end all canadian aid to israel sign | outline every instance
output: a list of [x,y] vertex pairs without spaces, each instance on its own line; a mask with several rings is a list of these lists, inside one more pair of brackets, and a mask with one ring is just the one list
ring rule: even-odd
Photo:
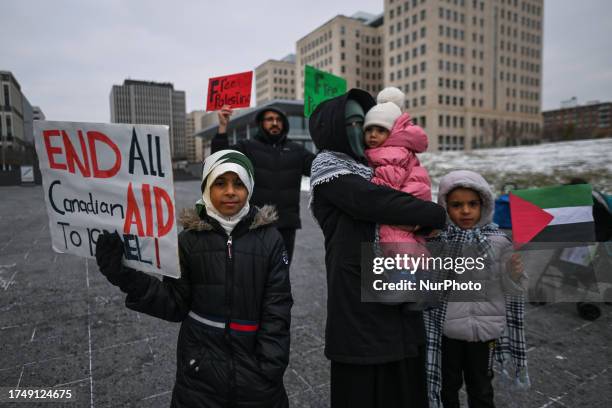
[[98,235],[104,231],[118,232],[124,243],[124,264],[139,270],[176,277],[180,276],[178,256],[176,217],[168,127],[156,125],[136,125],[35,121],[35,143],[43,180],[44,195],[48,213],[53,248],[56,252],[73,254],[85,257],[94,257]]

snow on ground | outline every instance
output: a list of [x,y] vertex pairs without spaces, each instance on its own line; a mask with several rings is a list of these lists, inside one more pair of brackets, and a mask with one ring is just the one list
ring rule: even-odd
[[[561,184],[575,177],[584,178],[600,190],[612,194],[612,139],[595,139],[505,148],[480,149],[469,152],[461,151],[424,153],[419,156],[423,165],[429,172],[435,193],[441,176],[453,170],[465,169],[475,171],[483,175],[499,194],[505,184],[512,183],[518,188],[538,187]],[[302,182],[302,191],[308,191],[309,180],[305,177]]]

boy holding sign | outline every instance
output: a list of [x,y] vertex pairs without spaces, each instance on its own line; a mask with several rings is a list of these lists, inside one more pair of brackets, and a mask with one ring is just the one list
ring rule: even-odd
[[202,199],[197,202],[195,210],[186,210],[180,218],[185,229],[179,234],[180,279],[166,278],[162,281],[122,265],[123,245],[117,235],[103,234],[98,239],[96,257],[101,273],[127,294],[126,304],[128,308],[170,321],[182,322],[177,348],[177,374],[172,400],[172,407],[289,407],[282,376],[288,364],[290,313],[292,302],[288,270],[288,260],[281,236],[270,224],[276,220],[276,212],[270,207],[251,207],[248,202],[254,188],[253,167],[249,159],[240,152],[222,149],[205,160],[202,181]]

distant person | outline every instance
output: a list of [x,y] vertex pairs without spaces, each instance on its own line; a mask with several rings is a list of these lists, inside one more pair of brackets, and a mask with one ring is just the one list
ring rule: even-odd
[[365,163],[363,126],[365,113],[375,104],[371,95],[363,90],[353,89],[347,93],[321,103],[311,115],[309,125],[310,133],[317,148],[321,149],[313,163],[311,181],[311,210],[325,236],[325,261],[327,277],[327,318],[325,334],[325,355],[331,362],[331,407],[384,407],[388,408],[427,407],[427,390],[425,368],[425,333],[422,311],[403,313],[401,305],[361,302],[361,244],[376,242],[376,228],[377,224],[419,226],[423,232],[443,227],[445,219],[444,209],[435,203],[421,200],[409,194],[370,182],[373,170]]
[[227,127],[233,111],[229,105],[225,105],[218,113],[219,125],[218,134],[212,139],[211,148],[212,152],[229,148],[237,150],[246,155],[252,162],[254,166],[257,185],[250,200],[251,204],[260,207],[267,204],[275,205],[279,218],[276,225],[283,238],[290,262],[293,257],[296,229],[301,228],[300,209],[301,175],[310,176],[311,165],[315,155],[299,144],[288,140],[289,122],[285,114],[276,108],[265,108],[258,112],[256,119],[258,126],[257,134],[251,139],[245,139],[230,147],[227,135]]
[[[496,359],[502,362],[505,370],[513,370],[511,375],[518,386],[529,387],[527,368],[524,323],[524,293],[527,288],[527,278],[523,271],[522,261],[517,252],[513,254],[511,240],[492,222],[494,197],[490,187],[483,177],[472,171],[462,170],[451,172],[441,178],[439,186],[438,203],[447,209],[448,219],[446,226],[439,236],[430,240],[441,243],[443,249],[458,248],[458,253],[448,255],[459,256],[476,253],[485,259],[485,268],[469,277],[482,283],[484,293],[475,293],[469,300],[463,295],[449,290],[444,296],[442,305],[425,312],[428,341],[427,349],[430,408],[460,408],[459,392],[465,382],[468,404],[470,408],[494,408],[493,373],[493,363]],[[455,272],[460,276],[465,271]]]
[[179,236],[180,279],[166,278],[161,281],[144,273],[122,265],[124,246],[117,233],[99,235],[96,247],[96,259],[101,272],[113,284],[127,294],[126,307],[170,322],[181,322],[177,348],[177,368],[171,406],[177,408],[210,407],[253,407],[288,408],[288,398],[282,381],[289,359],[291,294],[288,265],[281,236],[271,225],[277,217],[272,207],[255,208],[249,205],[248,198],[252,195],[254,184],[252,163],[240,152],[224,149],[205,159],[201,187],[202,197],[193,209],[184,211],[180,220],[185,228]]

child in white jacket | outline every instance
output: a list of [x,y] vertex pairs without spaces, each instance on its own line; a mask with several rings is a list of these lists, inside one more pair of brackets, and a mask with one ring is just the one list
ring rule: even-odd
[[492,380],[493,376],[492,363],[496,357],[501,363],[512,360],[515,364],[517,378],[524,383],[528,383],[523,325],[524,321],[524,302],[522,295],[527,283],[518,254],[513,255],[511,241],[492,221],[494,202],[493,193],[484,178],[475,172],[462,170],[449,173],[440,180],[438,203],[447,209],[447,226],[436,239],[443,248],[457,248],[486,257],[486,268],[473,272],[470,278],[482,283],[486,290],[473,293],[468,300],[464,294],[452,291],[445,293],[441,307],[426,312],[426,324],[428,332],[428,371],[430,407],[459,407],[459,392],[465,380],[469,406],[473,408],[494,406]]

